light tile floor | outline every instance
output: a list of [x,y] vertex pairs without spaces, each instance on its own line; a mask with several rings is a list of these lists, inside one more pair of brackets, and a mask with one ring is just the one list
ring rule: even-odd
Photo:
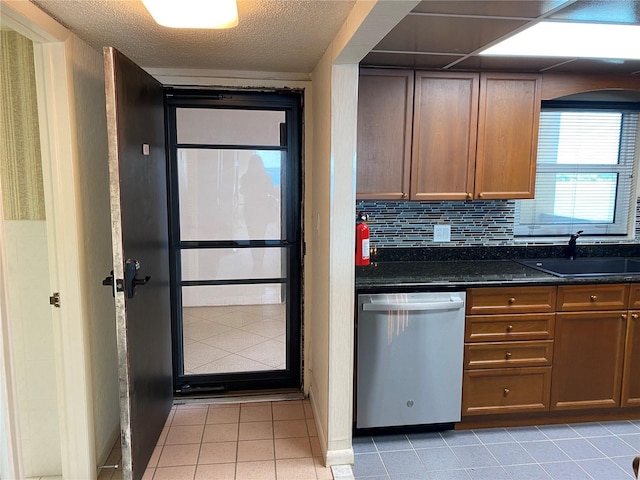
[[354,438],[355,463],[353,472],[356,479],[387,480],[627,480],[633,479],[632,458],[640,452],[640,421],[615,422],[490,429],[397,435],[363,436]]
[[[229,404],[188,404],[173,407],[144,476],[142,480],[333,480],[332,470],[323,466],[322,455],[310,403],[307,399],[290,401]],[[97,480],[121,480],[121,471],[104,469]],[[108,461],[119,463],[119,447]]]
[[286,328],[285,303],[277,304],[199,307],[183,307],[184,347],[184,356],[185,374],[199,374],[250,371],[276,370],[285,368],[286,352]]

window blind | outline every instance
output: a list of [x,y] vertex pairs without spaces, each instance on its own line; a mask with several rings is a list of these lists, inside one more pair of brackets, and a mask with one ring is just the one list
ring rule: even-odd
[[563,108],[543,108],[540,117],[537,160],[535,199],[516,201],[515,236],[545,236],[568,235],[582,229],[586,235],[627,235],[634,194],[633,178],[638,128],[638,111],[615,108]]

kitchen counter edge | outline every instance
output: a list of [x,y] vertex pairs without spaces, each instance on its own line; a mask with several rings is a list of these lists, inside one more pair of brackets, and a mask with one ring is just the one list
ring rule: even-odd
[[355,268],[355,286],[357,291],[408,291],[422,289],[436,290],[458,288],[522,286],[543,285],[588,284],[640,283],[640,275],[599,275],[579,277],[559,277],[529,268],[510,260],[470,260],[468,261],[438,261],[374,262],[368,266]]

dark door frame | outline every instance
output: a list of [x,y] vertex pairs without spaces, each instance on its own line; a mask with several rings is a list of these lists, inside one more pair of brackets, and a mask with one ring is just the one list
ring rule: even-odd
[[[176,396],[262,390],[300,389],[302,385],[302,270],[303,266],[302,207],[303,172],[302,163],[302,126],[303,90],[271,90],[267,91],[229,90],[198,90],[165,88],[166,138],[167,145],[171,268],[172,341],[174,390]],[[281,240],[217,241],[181,241],[178,194],[177,154],[178,148],[211,148],[246,149],[252,146],[222,145],[185,145],[177,143],[176,108],[201,108],[284,111],[286,128],[281,130],[281,145],[287,153],[286,158],[287,186],[283,189],[282,208],[286,222]],[[243,284],[282,283],[286,285],[287,304],[286,321],[286,369],[255,372],[228,373],[211,375],[184,375],[183,327],[182,322],[182,298],[181,291],[183,286],[239,284],[238,281],[213,280],[183,281],[181,277],[181,250],[192,248],[252,248],[256,247],[281,248],[287,250],[289,270],[285,279],[255,279],[251,282],[242,281]]]

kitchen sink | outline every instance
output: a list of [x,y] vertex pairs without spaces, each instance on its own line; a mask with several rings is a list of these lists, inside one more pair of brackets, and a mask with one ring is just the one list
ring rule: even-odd
[[640,259],[636,259],[619,257],[583,257],[572,260],[568,259],[549,258],[539,259],[517,259],[516,262],[531,268],[560,277],[614,276],[619,275],[640,275]]

